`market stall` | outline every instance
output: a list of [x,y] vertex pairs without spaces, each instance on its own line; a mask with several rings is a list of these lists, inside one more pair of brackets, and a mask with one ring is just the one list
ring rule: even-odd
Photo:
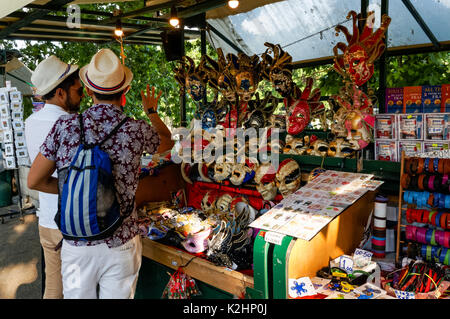
[[[172,73],[179,84],[181,122],[187,128],[173,132],[176,145],[170,153],[142,157],[141,179],[136,196],[143,246],[143,261],[136,294],[136,298],[233,298],[290,299],[313,298],[361,299],[382,298],[448,298],[448,228],[420,231],[402,224],[403,198],[412,206],[419,197],[403,191],[404,153],[414,157],[422,149],[433,151],[448,148],[448,85],[432,87],[386,89],[385,58],[400,51],[388,47],[386,36],[391,22],[386,1],[382,1],[379,15],[367,10],[369,1],[361,1],[361,13],[349,9],[332,29],[339,41],[333,40],[329,56],[314,61],[294,62],[294,53],[280,44],[263,41],[258,46],[263,52],[249,52],[249,48],[227,38],[223,33],[230,27],[215,19],[224,18],[219,10],[200,32],[186,30],[187,38],[201,35],[203,52],[200,60],[181,54]],[[330,63],[340,77],[341,89],[335,96],[323,96],[315,78],[305,77],[294,81],[293,70],[306,65],[318,65]],[[395,262],[381,270],[377,263],[385,259],[387,240],[387,202],[398,206]],[[124,24],[129,34],[121,44],[134,43],[144,44],[163,43],[165,38],[155,39],[153,25],[143,29],[139,24]],[[34,30],[19,31],[24,14],[16,12],[7,16],[1,34],[8,39],[37,37]],[[187,4],[180,12],[186,19],[200,15],[205,23],[204,12],[221,7],[226,1],[199,1],[191,7]],[[96,38],[100,41],[111,41],[102,29],[95,35],[85,30],[82,36],[70,31],[69,36],[78,41]],[[366,87],[380,62],[380,91],[373,95]],[[212,44],[224,41],[226,45],[215,47],[215,57],[205,54],[205,29]],[[138,15],[160,7],[156,5],[129,13],[121,13],[116,17],[140,19]],[[185,98],[191,98],[196,106],[192,121],[187,124]],[[407,241],[418,241],[426,246],[418,252],[400,240],[405,233],[400,226],[406,228]],[[422,211],[420,222],[432,215],[443,227],[447,213],[426,214]],[[441,175],[439,180],[448,193],[448,179]],[[167,18],[151,18],[155,24],[167,23]],[[62,37],[55,29],[42,35]],[[31,29],[35,19],[46,16],[28,16]],[[50,17],[56,25],[63,23],[60,18]],[[321,129],[312,129],[312,121],[320,124]],[[100,26],[96,21],[84,21],[92,26]],[[400,256],[412,258],[401,264]],[[315,35],[321,40],[325,29]],[[445,50],[445,43],[435,50]],[[437,263],[429,266],[427,259]],[[449,158],[445,152],[438,156]],[[433,33],[425,32],[433,40]],[[433,198],[429,208],[435,207]]]

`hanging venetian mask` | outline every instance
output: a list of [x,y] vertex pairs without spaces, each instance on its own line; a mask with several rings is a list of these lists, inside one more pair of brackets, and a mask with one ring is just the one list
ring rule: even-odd
[[[383,14],[380,28],[374,32],[373,31],[375,16],[374,12],[369,12],[366,20],[363,18],[362,14],[358,14],[354,11],[350,11],[346,19],[353,18],[353,34],[351,34],[345,26],[339,25],[336,28],[337,34],[342,31],[346,38],[348,45],[340,41],[334,48],[335,61],[334,68],[342,75],[350,80],[358,86],[365,84],[372,76],[374,72],[374,61],[380,57],[385,49],[385,45],[383,41],[385,32],[391,21],[389,16]],[[344,55],[338,55],[338,50],[342,51]]]
[[308,156],[309,155],[318,156],[324,157],[327,156],[328,151],[329,147],[328,143],[322,140],[319,139],[313,142],[312,142],[307,151]]
[[348,111],[345,107],[339,107],[337,111],[334,113],[333,117],[333,121],[330,128],[331,134],[332,132],[335,137],[346,137],[347,135],[347,130],[345,126],[345,119],[347,115]]
[[287,131],[290,135],[296,135],[302,132],[306,127],[309,123],[311,119],[311,113],[323,108],[323,104],[320,103],[320,99],[321,93],[319,88],[312,90],[313,82],[313,78],[306,78],[306,85],[303,91],[298,99],[290,98],[285,101],[288,111],[286,119],[286,123]]
[[180,61],[180,65],[175,68],[175,78],[181,86],[185,86],[187,91],[193,100],[197,102],[201,101],[205,97],[206,93],[206,89],[207,75],[203,66],[206,61],[202,58],[197,68],[193,59],[187,56],[183,56]]
[[291,159],[284,159],[280,164],[278,170],[276,174],[276,182],[278,189],[283,197],[285,197],[293,193],[300,187],[301,183],[301,170],[299,164],[295,160]]
[[[280,45],[275,45],[267,42],[263,44],[269,48],[261,55],[262,63],[262,76],[266,79],[270,81],[275,89],[282,97],[286,98],[292,95],[295,85],[292,79],[292,57],[282,49]],[[269,54],[273,53],[273,57]]]
[[237,92],[235,76],[235,73],[231,73],[237,68],[235,66],[237,62],[236,59],[238,58],[233,55],[228,55],[228,62],[221,48],[217,49],[218,60],[216,61],[210,57],[204,54],[205,63],[203,64],[203,68],[206,72],[208,77],[208,82],[213,88],[221,93],[228,103],[235,105],[238,96]]
[[275,180],[276,174],[275,168],[269,163],[262,163],[257,169],[255,173],[255,177],[256,187],[258,191],[261,195],[264,200],[273,200],[276,196],[278,191]]
[[[357,150],[365,148],[372,141],[372,134],[371,130],[374,126],[375,117],[373,115],[372,101],[364,92],[355,85],[348,82],[341,90],[339,96],[333,96],[333,99],[342,107],[338,110],[344,109],[346,110],[342,112],[344,120],[345,134],[345,138],[353,145],[353,149]],[[341,132],[339,136],[343,135]]]
[[372,135],[371,130],[367,124],[363,119],[361,113],[356,111],[351,111],[347,117],[345,123],[347,130],[348,134],[347,138],[352,144],[354,149],[357,150],[365,148],[372,140]]
[[202,129],[207,130],[215,127],[217,123],[216,119],[216,115],[214,111],[210,109],[205,111],[204,111],[201,117],[202,123]]
[[347,141],[343,138],[337,138],[329,143],[329,148],[327,153],[329,157],[348,158],[353,158],[355,154],[355,150],[353,148],[352,144]]

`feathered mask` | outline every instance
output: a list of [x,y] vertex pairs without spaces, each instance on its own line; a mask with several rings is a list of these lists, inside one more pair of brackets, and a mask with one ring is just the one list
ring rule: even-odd
[[[342,42],[337,43],[333,50],[335,57],[335,62],[334,67],[343,77],[350,77],[353,83],[360,86],[366,83],[372,76],[374,72],[374,61],[380,57],[385,49],[385,45],[383,40],[387,28],[391,22],[391,18],[387,15],[383,15],[381,25],[379,29],[373,32],[373,28],[375,16],[373,12],[369,12],[367,19],[362,28],[363,19],[361,14],[358,14],[354,11],[350,11],[346,19],[353,18],[353,35],[349,31],[345,26],[340,25],[336,27],[337,34],[343,32],[349,45]],[[342,51],[344,55],[338,55],[338,50]]]
[[205,60],[202,58],[198,66],[196,66],[194,60],[187,56],[183,56],[181,60],[179,65],[174,69],[175,77],[176,81],[183,87],[185,85],[190,95],[194,101],[198,102],[204,97],[206,93],[207,73],[204,67]]

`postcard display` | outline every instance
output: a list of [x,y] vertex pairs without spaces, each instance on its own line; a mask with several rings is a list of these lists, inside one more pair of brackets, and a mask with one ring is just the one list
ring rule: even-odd
[[253,222],[250,227],[258,228],[283,234],[308,241],[310,240],[336,217],[359,199],[368,191],[374,191],[384,182],[371,179],[375,175],[327,170],[305,185],[292,194],[283,199],[275,206]]
[[416,156],[422,152],[444,151],[449,149],[450,131],[450,113],[409,113],[405,114],[380,114],[376,115],[375,126],[375,159],[387,161],[399,162],[403,150],[406,156]]
[[435,85],[413,86],[397,88],[386,88],[386,113],[377,115],[375,130],[375,155],[377,160],[382,160],[400,162],[401,152],[404,151],[406,156],[416,156],[423,152],[444,151],[449,149],[450,131],[450,84],[443,84],[441,85]]
[[4,162],[4,166],[6,170],[16,169],[22,165],[30,165],[28,153],[25,140],[23,114],[23,106],[22,95],[20,91],[13,87],[14,88],[0,88],[0,114],[2,134],[2,154]]

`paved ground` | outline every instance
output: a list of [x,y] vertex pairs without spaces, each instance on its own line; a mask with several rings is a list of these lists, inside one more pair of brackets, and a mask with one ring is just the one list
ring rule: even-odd
[[[3,218],[3,223],[0,222],[0,299],[40,299],[42,294],[41,253],[41,247],[39,242],[37,218],[32,209],[24,212],[22,221],[19,214],[8,216]],[[13,210],[18,211],[17,205],[0,207],[0,216]]]

